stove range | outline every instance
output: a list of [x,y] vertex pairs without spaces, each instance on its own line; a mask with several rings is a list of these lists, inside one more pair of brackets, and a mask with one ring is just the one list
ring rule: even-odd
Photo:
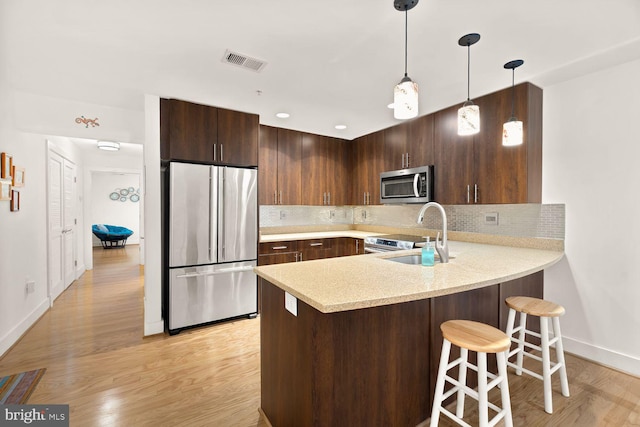
[[[426,242],[425,237],[411,235],[395,234],[391,234],[389,235],[369,236],[364,238],[364,249],[366,253],[376,253],[412,249],[423,245],[417,245]],[[432,240],[436,240],[433,237]]]

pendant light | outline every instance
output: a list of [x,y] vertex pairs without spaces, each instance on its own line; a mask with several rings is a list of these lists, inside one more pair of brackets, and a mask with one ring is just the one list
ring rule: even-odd
[[394,118],[399,119],[409,119],[418,116],[418,84],[414,82],[408,77],[407,70],[407,43],[408,11],[417,5],[419,0],[394,0],[394,6],[396,10],[405,12],[405,69],[404,76],[400,82],[394,87]]
[[515,107],[515,69],[523,65],[524,61],[519,59],[508,62],[504,65],[505,69],[512,69],[512,97],[511,116],[503,126],[503,131],[502,146],[515,146],[523,144],[523,123],[516,118],[514,113]]
[[480,38],[480,35],[476,33],[470,33],[460,38],[458,42],[459,46],[466,46],[468,51],[468,68],[467,89],[468,95],[467,100],[458,111],[458,136],[470,135],[477,134],[480,130],[480,115],[479,106],[475,105],[470,99],[470,46],[478,42]]

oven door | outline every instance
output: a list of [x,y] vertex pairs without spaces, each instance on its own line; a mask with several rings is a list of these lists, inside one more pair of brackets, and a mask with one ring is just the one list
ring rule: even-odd
[[373,244],[369,244],[365,243],[364,248],[364,252],[367,253],[382,253],[391,252],[399,250],[398,248],[394,247],[379,245]]

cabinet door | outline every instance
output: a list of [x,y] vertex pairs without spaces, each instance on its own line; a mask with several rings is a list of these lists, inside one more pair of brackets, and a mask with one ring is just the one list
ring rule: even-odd
[[278,204],[291,205],[297,205],[301,204],[301,183],[302,177],[301,165],[302,135],[300,132],[278,128],[278,195]]
[[218,135],[216,148],[218,152],[214,152],[215,161],[225,164],[244,166],[256,166],[258,163],[258,147],[259,117],[253,114],[223,109],[218,109]]
[[407,160],[409,156],[408,144],[409,126],[409,122],[404,122],[384,130],[384,168],[386,171],[404,169],[409,167]]
[[258,176],[259,183],[258,187],[259,191],[258,198],[259,205],[273,205],[277,204],[277,190],[278,168],[278,128],[267,126],[260,126],[259,143]]
[[304,179],[304,188],[301,192],[302,202],[303,205],[323,205],[327,204],[327,169],[329,162],[327,156],[328,146],[326,137],[314,134],[303,133],[302,136],[302,149],[301,160]]
[[434,120],[434,140],[435,162],[434,174],[435,188],[435,200],[442,204],[466,204],[473,201],[474,190],[473,145],[473,136],[458,136],[457,131],[457,112],[459,105],[435,113]]
[[349,183],[347,177],[348,145],[346,141],[338,138],[327,138],[327,149],[326,151],[327,165],[325,172],[325,176],[327,192],[327,204],[333,206],[340,205],[344,205],[348,203],[347,199],[348,187]]
[[336,256],[349,256],[353,255],[364,254],[364,240],[355,238],[340,238],[339,241],[340,249],[337,251],[338,255]]
[[280,253],[267,255],[258,255],[258,266],[278,264],[282,263],[297,262],[298,260],[299,252],[288,252],[284,253]]
[[372,134],[366,135],[353,141],[351,157],[352,161],[351,175],[352,187],[352,203],[357,205],[370,204],[380,204],[380,173],[384,171],[384,131],[380,131]]
[[167,158],[172,160],[201,161],[209,162],[213,161],[214,146],[217,142],[217,108],[178,100],[170,99],[168,103],[168,114],[164,114],[162,110],[167,106],[167,102],[161,103],[161,135],[164,133],[168,139],[168,149]]
[[409,128],[407,144],[408,158],[410,168],[428,165],[432,165],[435,163],[434,148],[434,115],[432,114],[426,116],[422,116],[409,122]]
[[535,123],[535,116],[530,118],[528,105],[530,84],[522,84],[515,87],[515,116],[522,121],[525,128],[525,140],[522,145],[510,147],[502,147],[502,135],[503,123],[511,116],[511,90],[504,90],[481,97],[475,102],[480,106],[482,124],[480,133],[474,136],[475,181],[478,186],[478,203],[489,204],[512,203],[525,203],[529,201],[528,183],[530,178],[534,181],[534,168],[530,171],[533,175],[529,178],[528,151],[535,148],[538,143],[534,137],[527,139],[527,129],[541,128],[541,122]]

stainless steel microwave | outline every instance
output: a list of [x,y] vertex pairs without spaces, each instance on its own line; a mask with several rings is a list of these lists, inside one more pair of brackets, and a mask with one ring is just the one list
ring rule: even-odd
[[380,204],[405,203],[425,203],[433,200],[434,194],[434,185],[433,181],[434,169],[433,165],[419,167],[385,172],[380,174]]

